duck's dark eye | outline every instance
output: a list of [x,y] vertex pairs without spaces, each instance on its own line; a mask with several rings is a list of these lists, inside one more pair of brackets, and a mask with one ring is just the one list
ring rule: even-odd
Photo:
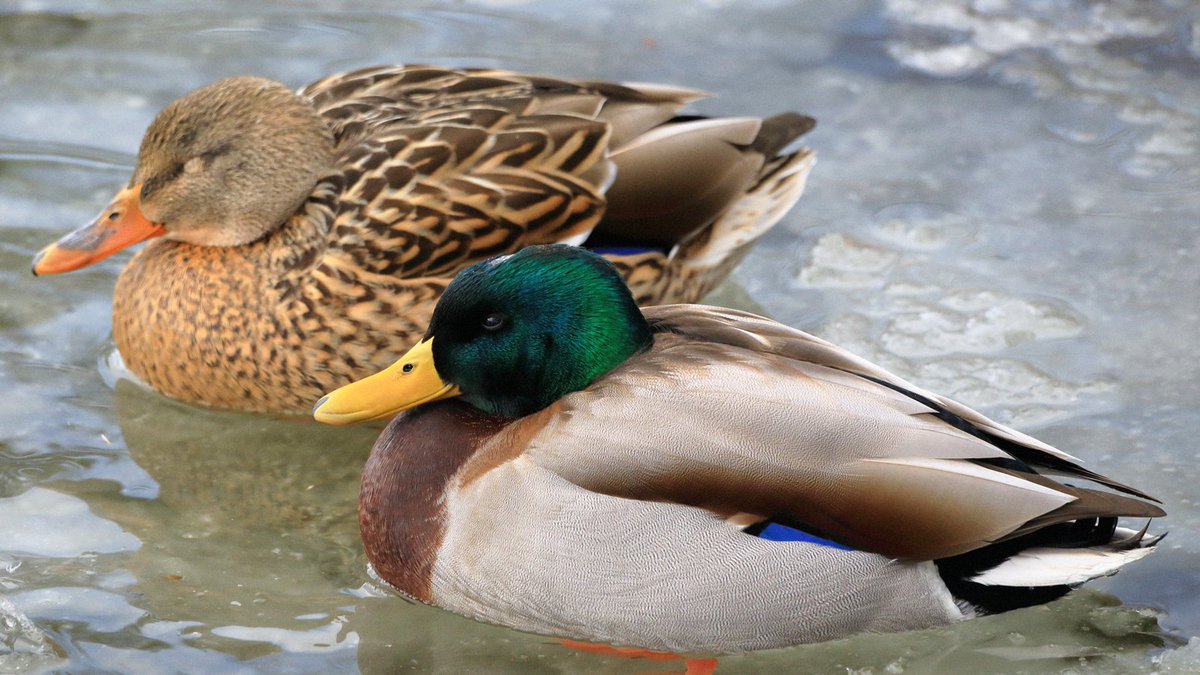
[[508,320],[507,316],[501,313],[491,313],[482,320],[481,325],[484,330],[495,332],[505,326]]

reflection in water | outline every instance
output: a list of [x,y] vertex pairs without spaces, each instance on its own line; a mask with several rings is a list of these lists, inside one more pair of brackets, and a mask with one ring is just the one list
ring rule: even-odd
[[15,497],[0,500],[0,539],[8,552],[55,558],[73,558],[88,554],[134,551],[141,547],[140,541],[111,522],[92,516],[86,501],[43,488],[34,487]]
[[[866,635],[838,641],[720,658],[719,672],[782,672],[803,663],[804,672],[831,673],[867,669],[880,672],[1057,672],[1085,658],[1090,672],[1127,673],[1154,651],[1165,646],[1153,614],[1123,607],[1111,596],[1085,590],[1054,604],[1030,611],[976,620],[953,627],[900,634]],[[358,664],[362,672],[381,673],[410,668],[417,672],[589,672],[634,672],[682,670],[678,665],[626,661],[570,652],[551,639],[499,629],[480,630],[467,619],[424,607],[414,607],[400,615],[393,598],[360,599],[346,627],[358,634],[360,641]]]
[[[318,612],[341,614],[341,589],[358,586],[364,573],[357,528],[357,489],[361,468],[378,431],[372,428],[326,429],[307,421],[199,410],[176,404],[123,381],[117,385],[115,411],[132,458],[158,481],[158,499],[120,513],[108,513],[148,543],[145,550],[131,557],[127,567],[136,575],[145,606],[160,618],[177,621],[202,616],[214,631],[202,631],[201,642],[224,643],[228,638],[216,626],[282,627],[307,632],[313,623],[295,618]],[[314,605],[313,598],[327,598],[328,606]],[[246,649],[234,646],[231,651],[245,653]]]
[[39,589],[11,595],[14,604],[23,609],[28,616],[36,620],[48,620],[76,622],[87,626],[89,630],[99,633],[116,633],[134,624],[145,615],[144,611],[130,605],[124,594],[90,588],[68,588]]

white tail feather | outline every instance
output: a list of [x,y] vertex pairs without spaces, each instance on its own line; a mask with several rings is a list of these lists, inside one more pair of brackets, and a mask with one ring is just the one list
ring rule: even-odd
[[[1153,551],[1153,543],[1124,551],[1102,546],[1072,549],[1043,547],[1026,549],[997,566],[967,580],[990,586],[1036,587],[1066,585],[1075,586],[1099,577],[1115,574],[1122,566],[1145,557]],[[1118,528],[1115,538],[1120,539],[1138,533],[1124,528]]]

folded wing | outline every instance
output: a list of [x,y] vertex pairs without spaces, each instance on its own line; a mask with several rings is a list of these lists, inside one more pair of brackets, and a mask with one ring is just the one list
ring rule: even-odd
[[[705,508],[720,514],[782,521],[857,549],[899,558],[925,560],[955,556],[1062,521],[1119,516],[1155,517],[1163,513],[1147,495],[1087,470],[1072,456],[997,423],[964,406],[926,392],[827,342],[762,318],[730,310],[679,305],[646,310],[657,333],[655,345],[586,390],[567,397],[539,415],[547,427],[528,442],[528,457],[589,490],[630,498],[677,502]],[[1050,473],[1088,480],[1126,494],[1065,485],[1049,477]]]

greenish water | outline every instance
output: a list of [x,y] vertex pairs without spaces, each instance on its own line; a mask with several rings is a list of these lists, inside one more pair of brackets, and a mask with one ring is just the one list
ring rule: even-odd
[[1093,467],[1162,497],[1171,517],[1152,526],[1171,533],[1153,556],[1055,604],[931,631],[848,640],[721,659],[718,672],[1200,672],[1200,567],[1199,455],[1200,226],[1200,10],[1185,2],[1042,3],[1005,0],[986,2],[626,2],[215,3],[18,0],[0,4],[0,510],[0,672],[577,672],[644,672],[673,666],[572,653],[552,640],[487,626],[381,594],[367,578],[355,518],[357,481],[376,429],[330,429],[310,422],[206,411],[175,404],[126,383],[112,384],[109,312],[112,286],[126,255],[64,277],[33,279],[27,270],[34,251],[97,212],[128,175],[142,132],[157,110],[186,91],[223,76],[253,72],[297,86],[331,72],[377,63],[420,62],[502,67],[574,77],[669,82],[715,92],[695,108],[709,115],[803,111],[821,120],[810,141],[820,158],[804,199],[749,258],[715,301],[750,306],[843,344],[931,389],[958,398],[1080,456]]

